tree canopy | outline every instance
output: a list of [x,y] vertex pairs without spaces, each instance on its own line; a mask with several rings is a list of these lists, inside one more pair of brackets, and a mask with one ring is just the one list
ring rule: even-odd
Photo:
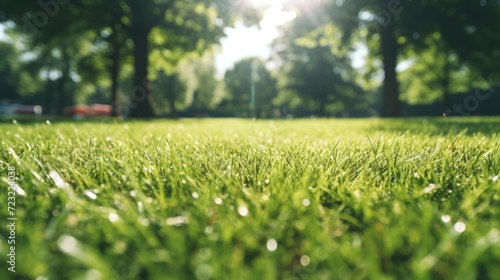
[[[273,117],[293,108],[324,116],[338,115],[363,110],[369,115],[376,109],[381,117],[397,117],[405,115],[403,103],[416,104],[442,101],[442,112],[450,111],[452,95],[477,88],[486,89],[492,85],[491,77],[499,75],[500,9],[499,1],[351,0],[327,0],[321,1],[287,0],[279,3],[247,0],[147,0],[143,1],[133,0],[47,0],[41,1],[0,3],[0,21],[12,39],[0,43],[0,56],[5,57],[0,64],[0,86],[3,98],[40,103],[46,108],[46,112],[61,113],[65,106],[92,101],[113,104],[113,114],[117,116],[124,113],[133,118],[149,118],[159,114],[177,115],[176,111],[188,111],[203,115],[211,111],[238,112],[239,116]],[[279,33],[272,46],[273,54],[266,62],[261,58],[245,58],[227,72],[222,84],[213,60],[213,48],[225,35],[225,29],[240,20],[249,25],[258,24],[269,7],[277,7],[294,13],[295,17],[279,27]],[[364,50],[368,53],[361,59],[360,52]]]

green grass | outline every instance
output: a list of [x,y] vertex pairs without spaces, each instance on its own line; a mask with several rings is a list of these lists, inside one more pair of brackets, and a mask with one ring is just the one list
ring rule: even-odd
[[[381,120],[307,120],[285,121],[207,120],[99,123],[5,123],[0,125],[1,202],[0,279],[441,279],[495,279],[500,273],[500,118],[449,118],[445,119]],[[16,196],[16,273],[8,272],[7,213],[8,164],[16,168],[17,183],[25,193]]]

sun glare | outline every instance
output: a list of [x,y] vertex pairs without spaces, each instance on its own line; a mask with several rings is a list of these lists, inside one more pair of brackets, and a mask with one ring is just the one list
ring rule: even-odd
[[233,28],[226,28],[226,38],[221,39],[221,52],[216,58],[221,77],[224,71],[232,66],[235,62],[244,58],[257,56],[266,59],[270,56],[271,52],[270,46],[274,39],[278,37],[280,32],[278,27],[295,19],[296,15],[294,11],[286,11],[283,6],[284,2],[290,0],[278,0],[274,1],[268,0],[251,0],[256,5],[262,5],[266,3],[266,6],[262,6],[264,9],[263,17],[257,26],[246,27],[243,23],[237,22]]
[[[269,8],[264,12],[264,16],[260,23],[259,24],[261,28],[276,28],[276,27],[284,24],[295,19],[296,15],[296,13],[291,11],[287,11],[283,10],[283,6],[280,4],[275,4]],[[260,0],[258,1],[262,1],[264,0]]]
[[272,6],[287,2],[287,1],[291,1],[289,0],[250,0],[254,6],[260,7],[265,6]]

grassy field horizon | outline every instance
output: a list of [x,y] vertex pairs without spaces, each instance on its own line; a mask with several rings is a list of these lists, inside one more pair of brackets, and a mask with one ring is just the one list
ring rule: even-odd
[[[500,274],[500,117],[457,118],[380,119],[311,119],[291,120],[183,119],[179,120],[80,122],[51,120],[23,121],[0,123],[0,179],[2,183],[0,219],[7,225],[15,220],[15,230],[2,225],[0,243],[1,279],[256,279],[492,279]],[[15,272],[9,271],[12,250],[15,245]]]

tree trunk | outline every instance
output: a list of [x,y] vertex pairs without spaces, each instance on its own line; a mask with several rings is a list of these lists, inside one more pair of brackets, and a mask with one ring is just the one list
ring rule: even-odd
[[130,117],[135,118],[150,118],[154,117],[153,108],[151,102],[151,87],[148,78],[148,39],[151,29],[146,27],[136,26],[133,30],[132,35],[132,39],[134,43],[134,49],[133,53],[134,57],[134,76],[133,85],[130,97],[130,104],[131,108],[130,113]]
[[384,71],[385,75],[383,85],[383,95],[381,117],[402,117],[402,105],[399,99],[399,84],[397,78],[396,68],[397,64],[397,43],[394,34],[394,18],[385,27],[381,26],[380,32],[381,40],[381,52],[383,59]]

